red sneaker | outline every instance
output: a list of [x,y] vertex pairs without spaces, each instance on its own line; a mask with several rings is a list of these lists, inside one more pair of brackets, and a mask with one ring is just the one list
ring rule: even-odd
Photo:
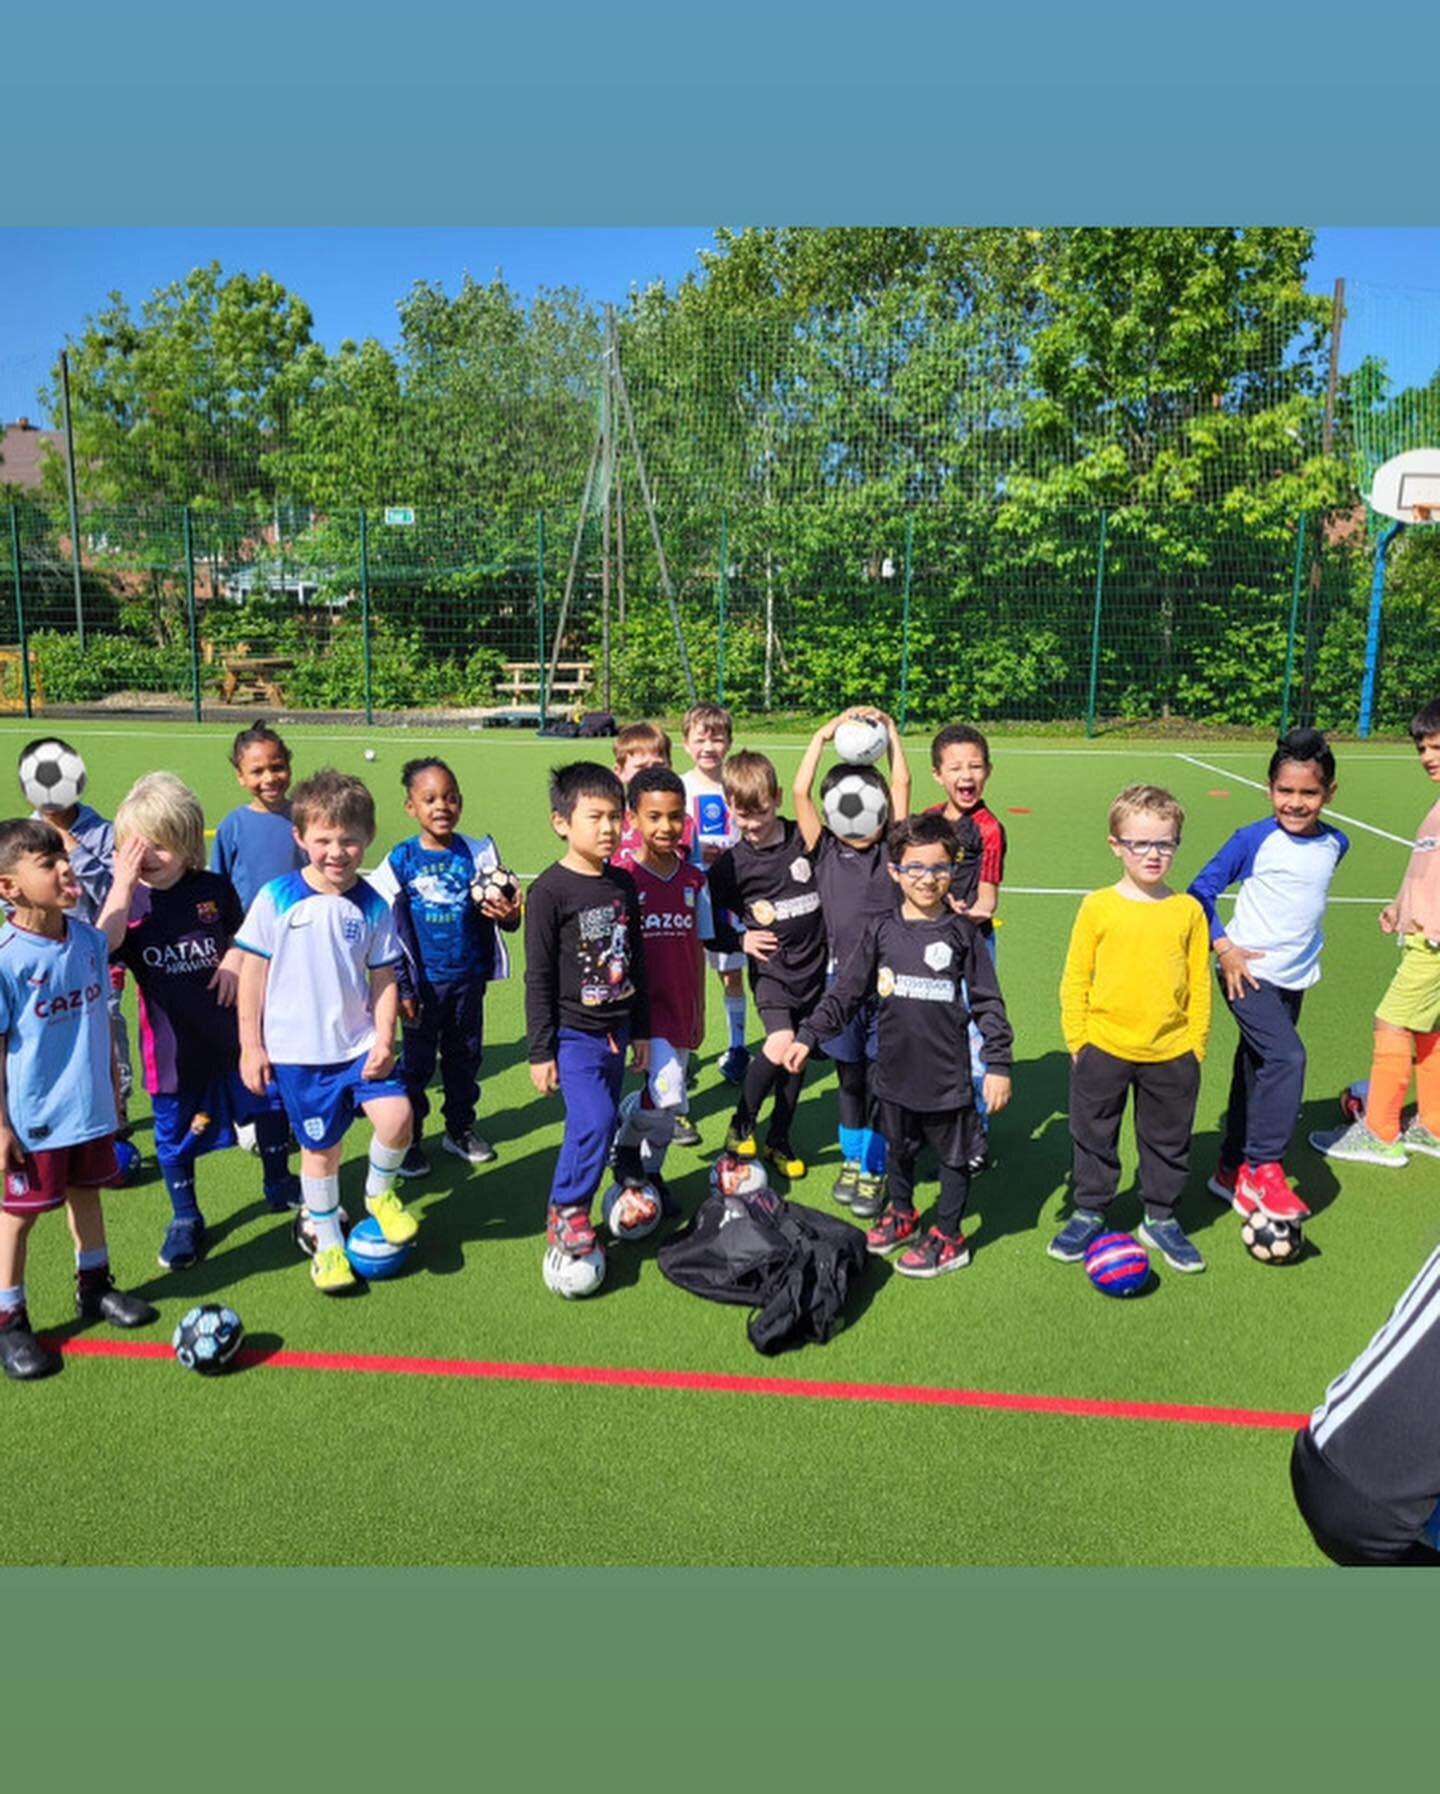
[[1239,1168],[1227,1166],[1220,1162],[1207,1182],[1207,1189],[1218,1198],[1228,1204],[1244,1219],[1250,1218],[1256,1211],[1256,1202],[1247,1195],[1242,1195],[1238,1188]]
[[1275,1160],[1253,1165],[1247,1162],[1240,1167],[1237,1183],[1237,1197],[1249,1200],[1271,1220],[1289,1222],[1301,1221],[1312,1213],[1287,1182],[1282,1165]]
[[551,1206],[548,1212],[547,1245],[572,1256],[582,1257],[594,1252],[596,1245],[596,1235],[588,1210],[582,1205],[562,1207]]
[[869,1229],[866,1238],[866,1252],[879,1256],[886,1255],[911,1239],[919,1226],[919,1216],[917,1211],[900,1211],[893,1207],[888,1208],[877,1224]]
[[895,1263],[898,1273],[911,1277],[930,1279],[968,1266],[971,1259],[965,1235],[946,1236],[936,1227],[932,1227],[922,1241],[906,1250]]

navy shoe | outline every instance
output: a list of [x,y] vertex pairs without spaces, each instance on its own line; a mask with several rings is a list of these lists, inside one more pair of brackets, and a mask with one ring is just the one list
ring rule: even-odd
[[1206,1266],[1204,1258],[1174,1218],[1147,1218],[1137,1230],[1140,1239],[1161,1253],[1167,1263],[1172,1269],[1184,1273],[1204,1272]]
[[719,1061],[719,1069],[722,1076],[733,1085],[743,1084],[752,1056],[744,1046],[736,1046],[728,1049]]
[[1103,1213],[1082,1209],[1076,1211],[1064,1227],[1047,1245],[1047,1254],[1062,1262],[1070,1263],[1083,1261],[1087,1247],[1105,1230],[1106,1223]]
[[430,1170],[430,1164],[419,1144],[414,1142],[408,1149],[404,1159],[398,1168],[398,1174],[402,1179],[412,1180],[426,1176]]
[[169,1270],[183,1270],[199,1262],[207,1250],[206,1230],[202,1219],[197,1215],[172,1218],[158,1257],[160,1266]]
[[303,1192],[298,1176],[289,1173],[283,1182],[277,1182],[273,1188],[266,1188],[264,1194],[267,1207],[271,1212],[282,1213],[301,1210],[304,1206]]

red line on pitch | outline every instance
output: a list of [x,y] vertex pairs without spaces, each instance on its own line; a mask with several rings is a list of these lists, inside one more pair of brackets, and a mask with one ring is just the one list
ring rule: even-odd
[[[1099,1400],[920,1385],[845,1382],[613,1367],[311,1352],[241,1348],[239,1363],[277,1368],[618,1387],[984,1409],[1084,1417],[1262,1428],[1294,1432],[1307,1423],[1307,1415],[1205,1405]],[[144,1359],[169,1359],[171,1348],[160,1342],[82,1338],[63,1342],[65,1354]]]

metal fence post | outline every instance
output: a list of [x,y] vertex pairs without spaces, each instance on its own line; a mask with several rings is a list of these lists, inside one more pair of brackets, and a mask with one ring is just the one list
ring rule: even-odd
[[545,621],[545,515],[542,507],[537,516],[537,646],[539,693],[539,727],[544,728],[547,722],[547,695]]
[[1368,738],[1371,729],[1377,676],[1387,550],[1391,543],[1406,526],[1403,522],[1395,521],[1382,534],[1377,549],[1371,591],[1357,733],[1362,740]]
[[898,725],[902,736],[906,727],[908,708],[908,689],[910,654],[910,620],[913,553],[913,511],[907,511],[906,520],[905,554],[902,608],[902,650],[900,695]]
[[358,510],[362,612],[362,650],[365,718],[367,726],[373,726],[373,700],[371,618],[368,558],[368,533],[366,512],[363,506]]
[[1097,552],[1097,568],[1092,630],[1091,652],[1086,719],[1086,737],[1093,737],[1097,703],[1098,671],[1108,520],[1108,513],[1102,509]]
[[726,627],[726,603],[728,566],[727,521],[726,513],[722,510],[720,521],[719,564],[717,595],[718,628],[717,633],[717,670],[716,703],[724,704]]
[[202,713],[199,655],[198,651],[194,553],[191,510],[187,504],[183,511],[183,528],[186,569],[187,617],[191,673],[193,718],[197,722],[201,721]]
[[10,506],[10,521],[18,647],[20,656],[25,715],[27,719],[33,716],[32,688],[28,657],[27,635],[24,613],[21,562],[21,548],[17,505],[13,501]]
[[1306,536],[1306,513],[1302,511],[1298,520],[1296,553],[1294,562],[1282,696],[1282,710],[1279,733],[1283,736],[1288,732],[1289,723],[1300,588]]

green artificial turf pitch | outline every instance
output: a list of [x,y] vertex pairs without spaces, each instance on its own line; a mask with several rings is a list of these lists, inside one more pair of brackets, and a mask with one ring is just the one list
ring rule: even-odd
[[[1322,982],[1308,995],[1302,1025],[1310,1055],[1305,1108],[1289,1163],[1315,1213],[1303,1262],[1281,1270],[1248,1259],[1232,1214],[1206,1193],[1235,1032],[1218,1003],[1182,1220],[1210,1261],[1203,1277],[1169,1274],[1141,1301],[1108,1301],[1043,1249],[1062,1212],[1068,1145],[1056,988],[1077,891],[1114,879],[1105,815],[1116,789],[1141,777],[1172,787],[1190,812],[1175,881],[1183,883],[1232,829],[1266,813],[1263,745],[1050,743],[999,742],[989,798],[1011,835],[998,964],[1016,1034],[1015,1100],[994,1129],[995,1167],[975,1184],[971,1268],[932,1284],[910,1283],[873,1261],[851,1326],[827,1346],[761,1360],[746,1343],[743,1311],[701,1303],[664,1283],[650,1245],[612,1252],[606,1288],[590,1303],[561,1303],[541,1283],[543,1211],[562,1110],[535,1097],[527,1077],[519,977],[490,992],[481,1125],[500,1162],[475,1172],[439,1151],[439,1114],[430,1116],[431,1177],[401,1189],[425,1220],[412,1270],[349,1301],[316,1295],[283,1220],[263,1210],[257,1160],[235,1151],[201,1161],[198,1190],[216,1241],[204,1264],[176,1275],[155,1266],[169,1205],[149,1154],[141,1182],[108,1200],[113,1259],[120,1280],[160,1306],[159,1341],[192,1302],[222,1299],[240,1310],[253,1342],[294,1352],[644,1369],[1302,1413],[1366,1341],[1435,1241],[1440,1169],[1423,1160],[1398,1173],[1329,1167],[1303,1144],[1305,1131],[1337,1121],[1336,1092],[1368,1070],[1370,1017],[1392,960],[1374,918],[1404,868],[1405,847],[1356,825],[1334,888]],[[5,1530],[5,1565],[1288,1565],[1320,1562],[1289,1498],[1286,1430],[694,1390],[252,1366],[208,1382],[167,1361],[71,1357],[59,1378],[0,1389],[11,1466],[27,1491],[24,1521]],[[299,775],[327,762],[364,774],[379,796],[381,849],[407,834],[398,774],[410,753],[442,752],[458,772],[471,832],[493,831],[510,865],[533,874],[553,857],[543,777],[573,746],[492,732],[446,736],[287,726]],[[108,815],[140,772],[172,767],[200,791],[211,825],[238,800],[223,729],[65,722],[91,768],[90,799]],[[1407,743],[1341,748],[1337,810],[1406,841],[1432,796]],[[69,1236],[57,1215],[32,1234],[29,1306],[38,1327],[64,1331],[70,1300]],[[836,1166],[833,1073],[808,1083],[795,1136],[813,1168],[793,1194],[823,1207]],[[724,1020],[714,995],[695,1113],[709,1152],[718,1148],[733,1093],[714,1072]],[[705,1195],[707,1153],[676,1148],[667,1169],[687,1210]],[[351,1133],[341,1199],[361,1211],[365,1129]],[[736,745],[769,745],[787,783],[803,748],[756,727]],[[930,800],[925,743],[911,743],[917,803]],[[1132,1152],[1115,1222],[1136,1224]],[[6,723],[0,753],[13,754],[37,726]]]

